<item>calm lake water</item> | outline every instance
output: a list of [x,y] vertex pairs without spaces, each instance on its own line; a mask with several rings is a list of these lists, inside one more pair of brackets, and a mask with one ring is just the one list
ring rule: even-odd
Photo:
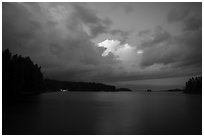
[[104,134],[108,135],[119,134],[133,134],[137,135],[148,134],[201,134],[202,124],[202,95],[188,95],[180,93],[144,92],[68,92],[66,93],[46,93],[36,97],[30,98],[20,103],[17,103],[3,109],[3,113],[2,117],[3,123],[3,134],[80,134]]

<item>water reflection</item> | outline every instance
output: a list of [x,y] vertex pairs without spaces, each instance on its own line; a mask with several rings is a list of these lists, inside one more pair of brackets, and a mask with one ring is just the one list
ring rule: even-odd
[[68,93],[55,93],[43,94],[33,99],[29,99],[19,104],[15,104],[4,109],[3,110],[3,134],[201,134],[202,120],[202,100],[200,95],[188,95],[177,93],[161,93],[123,92],[114,93],[108,92],[93,93],[93,92],[88,93],[76,92],[77,93],[70,92]]

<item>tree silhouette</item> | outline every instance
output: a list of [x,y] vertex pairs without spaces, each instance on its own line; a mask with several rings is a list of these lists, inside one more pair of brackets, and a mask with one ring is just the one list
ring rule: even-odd
[[21,55],[17,55],[17,54],[12,56],[12,55],[8,49],[7,49],[3,51],[2,56],[2,80],[3,86],[2,84],[3,90],[3,97],[7,97],[19,95],[32,94],[36,94],[41,92],[45,90],[45,85],[43,80],[43,76],[39,66],[38,65],[33,63],[29,57],[22,57]]
[[189,79],[186,83],[186,84],[185,88],[184,93],[202,93],[202,77],[201,76],[199,77],[194,77],[196,78],[193,77]]

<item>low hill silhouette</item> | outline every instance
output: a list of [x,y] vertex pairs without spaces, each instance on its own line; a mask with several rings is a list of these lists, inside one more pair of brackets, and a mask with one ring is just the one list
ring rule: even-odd
[[62,81],[47,79],[45,79],[45,80],[47,91],[60,91],[62,89],[70,91],[107,91],[111,92],[122,91],[131,91],[131,90],[126,88],[122,88],[116,89],[116,87],[112,85],[102,84],[104,83],[87,82],[78,82]]

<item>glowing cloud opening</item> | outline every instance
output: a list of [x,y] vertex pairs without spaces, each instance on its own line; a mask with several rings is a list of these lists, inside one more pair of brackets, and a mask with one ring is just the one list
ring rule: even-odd
[[138,49],[137,54],[143,54],[143,50],[139,50]]

